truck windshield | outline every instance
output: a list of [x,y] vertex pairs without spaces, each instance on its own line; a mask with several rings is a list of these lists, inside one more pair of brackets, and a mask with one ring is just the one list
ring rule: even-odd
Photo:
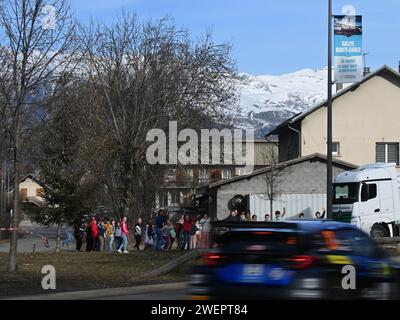
[[358,197],[359,183],[341,183],[339,184],[334,184],[333,187],[333,203],[336,204],[350,204],[358,201]]

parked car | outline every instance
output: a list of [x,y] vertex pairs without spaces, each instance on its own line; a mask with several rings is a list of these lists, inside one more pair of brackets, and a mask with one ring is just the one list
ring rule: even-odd
[[213,248],[203,254],[201,263],[194,268],[191,281],[191,295],[193,299],[339,299],[378,298],[393,299],[398,297],[400,266],[366,234],[353,225],[329,220],[292,220],[280,222],[230,222],[222,221],[214,222],[212,237]]

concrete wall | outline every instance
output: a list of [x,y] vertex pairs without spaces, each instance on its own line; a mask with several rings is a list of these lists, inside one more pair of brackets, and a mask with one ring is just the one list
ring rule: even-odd
[[[315,212],[320,211],[322,214],[322,209],[326,207],[326,194],[318,194],[314,193],[312,194],[283,194],[277,199],[273,201],[273,212],[279,209],[282,213],[282,208],[285,208],[285,218],[298,218],[299,212],[303,213],[305,218],[315,218]],[[263,221],[266,213],[270,213],[270,200],[264,196],[266,195],[254,194],[250,194],[250,203],[249,208],[252,214],[257,215],[257,221]]]
[[[326,163],[321,161],[304,161],[283,170],[282,178],[281,188],[283,194],[326,194]],[[229,212],[227,205],[230,199],[234,196],[238,194],[244,195],[249,194],[265,194],[266,190],[266,184],[262,174],[255,176],[248,179],[244,179],[217,187],[216,198],[216,213],[219,220],[227,216]],[[333,175],[335,176],[345,170],[334,165],[333,170]]]
[[[358,165],[362,165],[376,162],[375,146],[377,142],[400,142],[400,132],[399,128],[400,112],[399,104],[400,98],[400,88],[395,84],[393,80],[384,78],[380,76],[376,76],[360,85],[355,91],[349,92],[334,100],[333,107],[333,142],[340,142],[340,159]],[[326,108],[322,107],[305,118],[302,122],[302,156],[308,155],[317,152],[322,154],[326,154]]]

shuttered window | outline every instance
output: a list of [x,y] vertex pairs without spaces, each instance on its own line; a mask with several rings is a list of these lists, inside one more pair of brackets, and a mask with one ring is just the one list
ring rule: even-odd
[[399,166],[399,143],[376,143],[376,162],[391,163],[395,163]]
[[339,156],[340,154],[340,143],[338,142],[333,142],[332,145],[332,155],[335,156]]
[[26,188],[21,188],[20,191],[20,200],[25,201],[27,200],[27,193],[28,189]]
[[41,197],[43,197],[44,191],[44,189],[42,188],[37,188],[36,191],[36,196]]

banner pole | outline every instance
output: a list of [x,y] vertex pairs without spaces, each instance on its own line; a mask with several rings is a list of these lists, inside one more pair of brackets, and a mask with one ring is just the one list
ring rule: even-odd
[[332,189],[332,0],[328,0],[328,80],[327,87],[328,85],[327,102],[327,201],[326,210],[328,219],[332,219],[332,198],[333,194]]

